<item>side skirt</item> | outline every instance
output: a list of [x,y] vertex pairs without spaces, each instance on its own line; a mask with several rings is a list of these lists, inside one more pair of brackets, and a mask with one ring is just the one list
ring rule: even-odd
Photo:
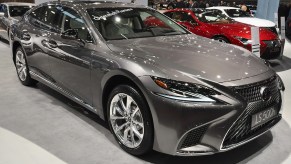
[[97,110],[90,105],[79,98],[75,96],[69,92],[58,86],[50,81],[44,77],[32,71],[29,71],[30,74],[32,78],[40,82],[41,82],[51,88],[65,96],[75,102],[87,109],[97,114],[98,116]]

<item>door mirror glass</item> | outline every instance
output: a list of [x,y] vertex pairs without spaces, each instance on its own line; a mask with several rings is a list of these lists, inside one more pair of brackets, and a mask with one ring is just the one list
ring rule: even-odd
[[78,30],[76,29],[70,29],[66,30],[66,31],[62,33],[62,38],[67,39],[71,39],[76,40],[78,37]]

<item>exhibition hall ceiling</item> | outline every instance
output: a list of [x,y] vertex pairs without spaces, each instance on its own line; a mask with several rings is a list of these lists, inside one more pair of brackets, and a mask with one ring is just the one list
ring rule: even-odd
[[36,1],[34,0],[0,0],[0,3],[7,2],[24,2],[33,3]]

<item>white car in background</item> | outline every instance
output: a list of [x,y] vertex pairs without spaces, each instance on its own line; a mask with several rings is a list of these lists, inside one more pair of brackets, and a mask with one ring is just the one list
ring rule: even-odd
[[206,9],[209,10],[214,10],[221,13],[222,14],[224,14],[229,17],[235,20],[235,21],[251,25],[259,27],[263,27],[268,28],[274,32],[278,32],[276,30],[276,24],[273,22],[268,20],[252,17],[253,16],[249,13],[244,11],[239,8],[231,7],[218,6],[216,7],[210,7]]

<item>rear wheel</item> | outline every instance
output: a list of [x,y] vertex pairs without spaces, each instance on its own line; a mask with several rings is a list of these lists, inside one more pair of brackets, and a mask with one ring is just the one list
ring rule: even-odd
[[28,86],[34,85],[38,82],[36,81],[30,77],[28,69],[27,62],[24,52],[21,47],[18,47],[15,53],[15,63],[17,74],[19,79],[23,85]]
[[142,155],[152,150],[153,140],[153,127],[152,120],[148,106],[144,99],[138,91],[134,88],[130,86],[126,85],[120,85],[115,88],[111,93],[107,105],[107,113],[109,126],[112,133],[122,149],[131,154],[136,155]]

